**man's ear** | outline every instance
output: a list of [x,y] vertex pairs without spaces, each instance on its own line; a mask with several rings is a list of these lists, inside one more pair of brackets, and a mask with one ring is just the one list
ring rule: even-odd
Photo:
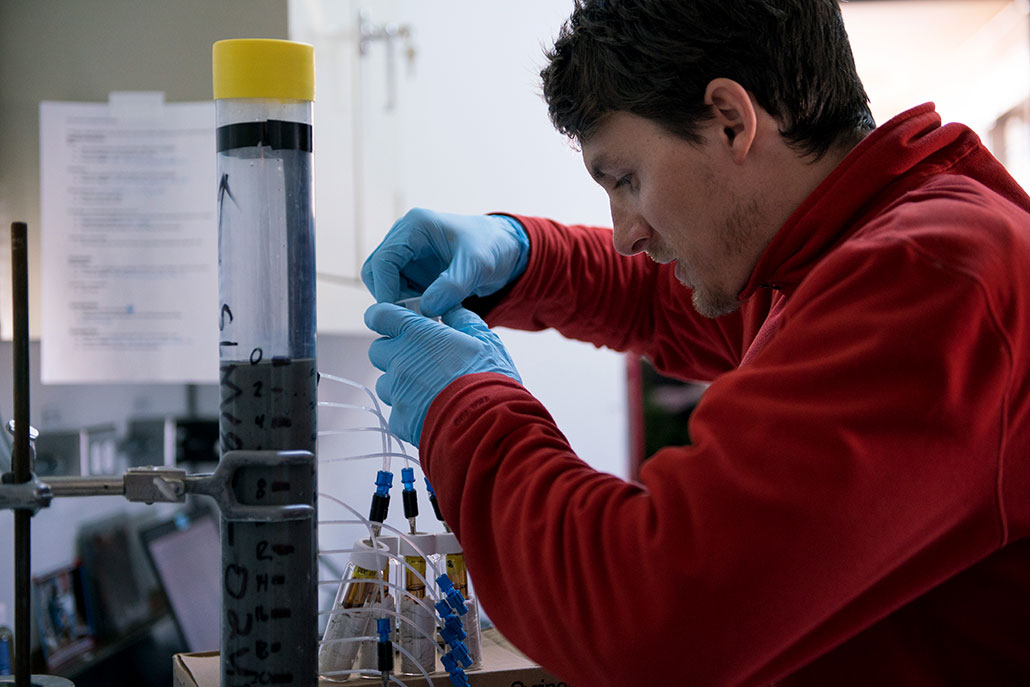
[[737,82],[727,78],[716,78],[709,83],[705,92],[704,102],[712,107],[712,112],[721,134],[719,140],[729,148],[734,161],[739,164],[743,162],[750,150],[757,132],[757,117],[754,104],[748,92]]

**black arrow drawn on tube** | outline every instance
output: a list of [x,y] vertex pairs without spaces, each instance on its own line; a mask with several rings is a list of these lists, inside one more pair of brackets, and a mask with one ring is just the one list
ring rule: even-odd
[[229,186],[227,173],[223,173],[219,182],[218,193],[218,224],[221,225],[223,204],[226,196],[238,207],[236,200],[232,194]]

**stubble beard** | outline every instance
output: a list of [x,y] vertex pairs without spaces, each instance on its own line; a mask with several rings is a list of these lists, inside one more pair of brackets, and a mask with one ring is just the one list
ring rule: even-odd
[[[739,264],[739,258],[753,252],[756,262],[760,252],[755,245],[756,225],[760,217],[760,207],[756,195],[737,204],[723,223],[722,232],[722,253],[717,260],[723,264]],[[696,311],[702,316],[713,319],[730,314],[738,310],[742,304],[738,295],[744,284],[717,282],[704,283],[700,281],[694,285],[692,293],[692,303]],[[695,265],[688,265],[688,273],[695,274],[715,274],[717,269],[697,270]],[[754,266],[753,262],[745,277],[745,281]]]

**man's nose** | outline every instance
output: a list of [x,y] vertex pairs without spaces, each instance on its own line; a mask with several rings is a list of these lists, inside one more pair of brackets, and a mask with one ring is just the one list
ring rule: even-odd
[[612,202],[612,211],[614,246],[619,253],[626,256],[631,256],[647,250],[652,234],[650,226],[639,214],[628,209],[618,207]]

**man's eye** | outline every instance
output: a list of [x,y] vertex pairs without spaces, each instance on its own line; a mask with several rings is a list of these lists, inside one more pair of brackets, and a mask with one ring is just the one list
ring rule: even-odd
[[614,185],[614,188],[619,188],[630,183],[631,179],[631,174],[627,174],[617,180]]

